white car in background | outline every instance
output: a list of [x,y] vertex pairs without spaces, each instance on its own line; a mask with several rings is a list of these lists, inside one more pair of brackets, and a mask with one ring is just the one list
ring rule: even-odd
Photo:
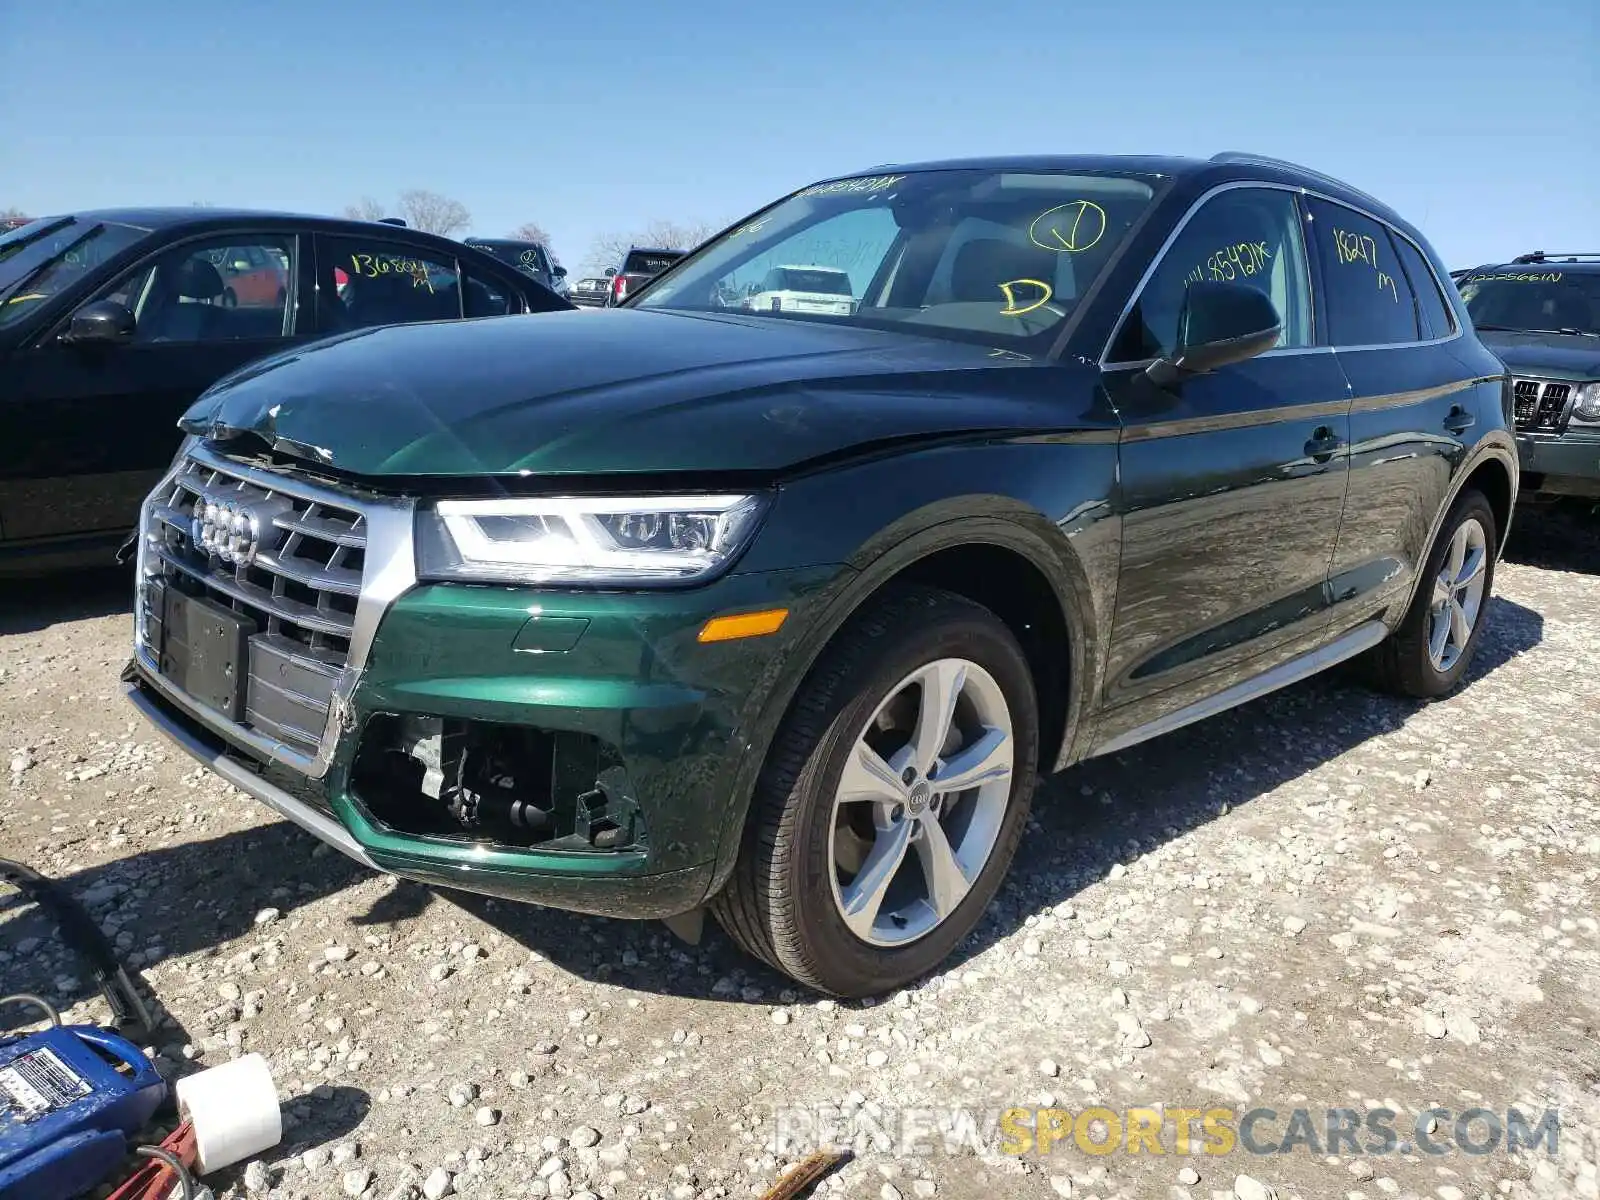
[[809,314],[850,315],[855,311],[856,303],[848,274],[837,268],[809,265],[774,266],[744,299],[743,307],[753,311],[782,311]]

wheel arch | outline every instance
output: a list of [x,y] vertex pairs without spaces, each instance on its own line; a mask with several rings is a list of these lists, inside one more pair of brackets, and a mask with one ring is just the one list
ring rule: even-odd
[[[1431,520],[1426,546],[1431,550],[1440,535],[1445,521],[1463,492],[1469,489],[1482,490],[1494,513],[1497,523],[1497,557],[1504,553],[1515,509],[1520,479],[1519,461],[1515,444],[1509,435],[1501,433],[1486,437],[1476,444],[1456,472],[1448,493]],[[1404,605],[1397,610],[1403,615],[1410,607],[1424,582],[1420,569]]]
[[[1090,737],[1085,721],[1101,645],[1088,570],[1058,528],[1035,510],[1007,498],[985,497],[983,508],[991,515],[941,519],[942,503],[932,513],[912,514],[882,531],[852,558],[846,578],[801,640],[789,650],[781,675],[783,685],[772,690],[759,710],[735,774],[718,846],[716,870],[707,891],[708,900],[724,886],[737,860],[755,788],[772,738],[827,647],[856,614],[891,587],[910,583],[943,588],[991,609],[1016,635],[1028,660],[1040,706],[1040,772],[1047,775],[1073,759]],[[1011,511],[994,516],[997,506]]]

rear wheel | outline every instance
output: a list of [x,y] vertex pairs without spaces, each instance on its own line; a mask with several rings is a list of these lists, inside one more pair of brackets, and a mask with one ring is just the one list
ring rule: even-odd
[[1482,638],[1496,568],[1497,525],[1492,507],[1480,492],[1470,489],[1457,498],[1429,555],[1418,591],[1405,617],[1387,641],[1375,650],[1372,666],[1376,682],[1385,689],[1412,697],[1429,698],[1444,695],[1457,685],[1466,672]]
[[922,588],[903,590],[877,603],[840,634],[801,689],[774,743],[756,791],[739,863],[711,910],[740,946],[813,988],[849,997],[893,989],[937,966],[976,925],[1008,868],[1025,823],[1035,779],[1038,738],[1037,704],[1026,659],[1007,627],[989,611],[951,593]]

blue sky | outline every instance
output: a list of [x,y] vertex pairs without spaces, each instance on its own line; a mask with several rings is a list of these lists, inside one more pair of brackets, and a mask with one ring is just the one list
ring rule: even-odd
[[1452,266],[1537,248],[1600,249],[1600,5],[1592,1],[1385,0],[1297,5],[1287,0],[1200,3],[838,0],[547,3],[285,0],[266,6],[175,0],[0,4],[0,204],[39,213],[118,204],[203,202],[333,213],[366,194],[389,201],[408,187],[432,188],[462,200],[473,213],[472,234],[503,234],[527,219],[547,227],[564,262],[577,266],[598,234],[631,231],[656,218],[728,222],[801,183],[890,161],[1015,152],[1209,153],[1242,148],[1303,161],[1375,193],[1421,226]]

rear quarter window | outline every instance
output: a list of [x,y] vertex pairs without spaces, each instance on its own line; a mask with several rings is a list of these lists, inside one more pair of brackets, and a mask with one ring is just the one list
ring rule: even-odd
[[1420,251],[1404,237],[1394,236],[1392,240],[1404,266],[1417,302],[1421,336],[1428,338],[1444,338],[1454,332],[1455,325],[1448,303],[1440,289],[1435,276]]

